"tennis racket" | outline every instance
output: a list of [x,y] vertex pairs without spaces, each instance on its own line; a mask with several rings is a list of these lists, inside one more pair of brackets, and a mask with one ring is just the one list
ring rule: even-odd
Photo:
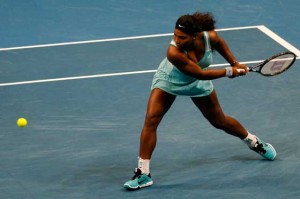
[[290,52],[283,52],[266,59],[266,60],[251,67],[249,67],[249,71],[252,72],[256,72],[264,76],[274,76],[282,73],[287,70],[292,66],[296,59],[296,55],[294,53]]

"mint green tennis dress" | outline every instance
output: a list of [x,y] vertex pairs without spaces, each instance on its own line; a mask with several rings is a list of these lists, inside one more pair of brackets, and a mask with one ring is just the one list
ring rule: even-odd
[[[199,80],[193,77],[187,75],[183,73],[166,58],[160,63],[157,71],[154,76],[152,84],[151,89],[158,88],[168,93],[175,95],[180,95],[194,97],[202,97],[211,94],[214,88],[212,82],[209,80]],[[199,67],[205,70],[213,61],[213,56],[208,33],[204,31],[204,38],[203,36],[205,47],[205,52],[203,57],[198,63]],[[176,47],[174,40],[172,40],[170,44]]]

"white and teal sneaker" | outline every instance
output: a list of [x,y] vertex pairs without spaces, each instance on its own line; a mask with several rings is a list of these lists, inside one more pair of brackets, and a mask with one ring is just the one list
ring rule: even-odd
[[125,188],[129,190],[135,190],[149,186],[151,186],[153,184],[153,180],[151,179],[151,175],[142,174],[141,170],[138,168],[136,168],[134,172],[135,174],[132,179],[132,180],[127,181],[124,185]]
[[260,139],[256,137],[257,141],[254,147],[253,148],[249,148],[251,149],[259,154],[266,159],[270,160],[274,160],[277,154],[275,149],[271,144],[267,143]]

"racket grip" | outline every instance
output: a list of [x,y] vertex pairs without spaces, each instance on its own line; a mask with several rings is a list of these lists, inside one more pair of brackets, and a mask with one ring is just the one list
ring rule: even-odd
[[236,70],[240,73],[241,72],[245,72],[245,70],[243,69],[238,69]]
[[[238,69],[236,70],[240,73],[241,72],[245,72],[245,69]],[[247,67],[248,72],[249,71],[252,71],[251,68]]]

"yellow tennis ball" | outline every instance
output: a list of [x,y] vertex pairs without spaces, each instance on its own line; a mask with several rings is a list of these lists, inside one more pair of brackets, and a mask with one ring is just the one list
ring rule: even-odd
[[27,120],[24,118],[19,118],[17,121],[18,128],[19,127],[25,127],[27,124]]

